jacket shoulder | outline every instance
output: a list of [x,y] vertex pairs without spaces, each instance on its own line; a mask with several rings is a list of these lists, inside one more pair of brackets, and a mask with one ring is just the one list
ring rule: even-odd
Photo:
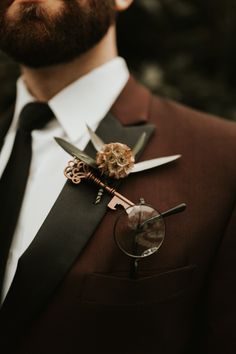
[[228,175],[228,178],[232,179],[232,184],[235,185],[236,171],[235,157],[236,155],[236,123],[212,115],[207,113],[201,112],[181,104],[168,99],[152,96],[149,115],[149,121],[156,126],[156,132],[154,138],[154,144],[158,145],[158,141],[162,141],[165,151],[171,152],[176,151],[190,161],[194,161],[197,166],[203,166],[205,171],[209,170],[217,172],[218,177]]
[[177,102],[156,96],[152,96],[150,112],[150,120],[156,125],[168,130],[175,130],[177,135],[184,135],[186,139],[189,137],[194,140],[206,140],[210,144],[216,142],[218,145],[221,141],[226,146],[231,143],[236,149],[236,122],[227,120],[208,113],[202,112]]

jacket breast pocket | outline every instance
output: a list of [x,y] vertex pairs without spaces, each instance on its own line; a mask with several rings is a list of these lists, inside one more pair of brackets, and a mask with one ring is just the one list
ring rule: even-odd
[[[79,320],[83,324],[82,331],[82,337],[90,351],[100,353],[125,353],[129,354],[170,353],[184,353],[186,344],[191,336],[192,306],[191,286],[196,266],[188,266],[168,271],[163,273],[142,278],[138,280],[134,280],[99,274],[91,274],[86,276],[82,293],[79,299],[81,310]],[[95,340],[90,341],[91,335]]]
[[196,268],[195,264],[179,268],[155,275],[144,277],[140,279],[132,279],[124,278],[101,274],[90,274],[86,276],[83,289],[81,296],[81,301],[85,302],[98,303],[103,304],[108,306],[117,304],[124,305],[139,305],[147,303],[157,303],[179,295],[188,289],[191,284],[193,273]]

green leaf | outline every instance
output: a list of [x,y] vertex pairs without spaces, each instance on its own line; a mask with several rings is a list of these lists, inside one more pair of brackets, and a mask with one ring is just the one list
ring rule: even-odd
[[55,137],[56,142],[68,153],[74,157],[77,158],[85,163],[90,166],[97,169],[97,166],[96,161],[84,152],[79,149],[75,146],[61,138]]
[[146,139],[146,135],[148,135],[144,132],[143,132],[138,140],[132,150],[134,156],[135,156],[141,151],[144,146],[145,141]]

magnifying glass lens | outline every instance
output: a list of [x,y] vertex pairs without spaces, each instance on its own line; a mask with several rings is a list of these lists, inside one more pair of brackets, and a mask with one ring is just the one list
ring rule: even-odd
[[119,248],[127,255],[136,258],[143,258],[149,256],[158,250],[163,242],[165,235],[165,225],[164,220],[160,213],[151,206],[144,204],[135,205],[128,208],[119,215],[114,226],[114,234],[115,240]]

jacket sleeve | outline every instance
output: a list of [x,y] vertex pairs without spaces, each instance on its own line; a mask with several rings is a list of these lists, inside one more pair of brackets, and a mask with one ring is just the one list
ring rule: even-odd
[[236,352],[236,204],[229,221],[215,260],[214,265],[210,279],[206,312],[207,316],[206,321],[206,331],[205,342],[206,354],[235,354]]

